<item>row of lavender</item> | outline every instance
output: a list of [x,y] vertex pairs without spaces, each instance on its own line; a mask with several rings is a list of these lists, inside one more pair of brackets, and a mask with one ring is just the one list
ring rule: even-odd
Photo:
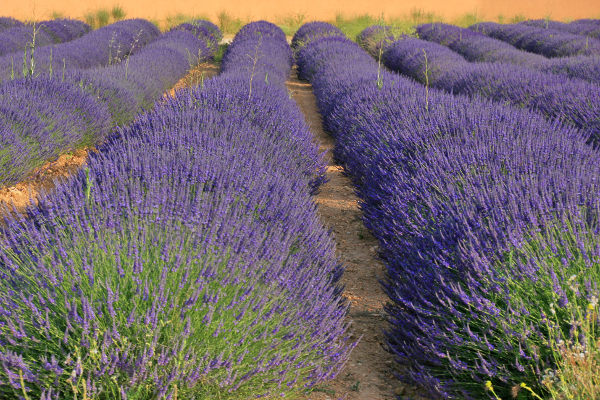
[[[588,135],[535,113],[481,99],[449,94],[421,85],[408,78],[379,69],[378,63],[357,45],[332,26],[320,23],[304,25],[295,36],[300,74],[311,81],[327,128],[336,138],[335,156],[342,162],[357,186],[366,225],[377,238],[389,273],[384,286],[391,300],[387,307],[390,322],[386,344],[399,363],[397,372],[402,381],[422,387],[433,398],[475,399],[518,396],[516,392],[532,390],[543,396],[553,389],[562,362],[597,346],[600,250],[598,232],[600,154],[585,143]],[[588,379],[596,374],[590,361],[587,370],[576,370],[574,375]]]
[[600,19],[585,19],[577,20],[569,23],[559,22],[546,19],[540,20],[529,20],[521,22],[521,24],[542,28],[558,31],[600,39]]
[[[468,50],[480,52],[486,51],[472,43],[478,43],[475,35],[484,36],[462,28],[441,24],[428,24],[417,27],[418,35],[426,40],[409,37],[403,37],[385,46],[385,50],[382,55],[383,61],[388,68],[407,75],[429,86],[441,89],[452,93],[485,98],[519,107],[523,107],[540,112],[550,119],[559,119],[588,133],[592,142],[600,141],[600,85],[579,79],[533,70],[516,65],[499,62],[483,62],[471,63],[449,48],[435,42],[454,44],[453,49],[462,48],[464,53]],[[376,29],[369,32],[377,33]]]
[[570,33],[549,28],[543,28],[526,24],[502,24],[491,22],[483,22],[471,26],[470,29],[480,32],[486,35],[506,42],[520,49],[539,54],[548,57],[561,57],[579,55],[600,55],[600,40],[593,37]]
[[[0,84],[0,186],[9,185],[20,181],[35,168],[56,157],[73,149],[96,144],[104,138],[115,125],[122,125],[131,121],[137,113],[152,106],[155,100],[182,78],[191,66],[212,56],[216,50],[221,34],[217,27],[206,21],[199,21],[195,25],[185,24],[161,36],[152,24],[143,20],[131,20],[120,22],[100,29],[68,44],[57,46],[55,50],[68,46],[62,53],[85,60],[88,70],[72,68],[52,75],[11,80]],[[124,60],[108,65],[111,46],[130,48]],[[76,54],[72,44],[78,45]]]
[[467,29],[445,24],[428,24],[418,27],[418,35],[423,39],[441,44],[449,47],[472,62],[499,62],[519,65],[533,70],[586,80],[600,85],[600,55],[587,56],[581,55],[548,59],[541,55],[518,49],[507,43],[497,39],[491,38],[473,30]]
[[16,27],[21,27],[26,25],[22,22],[10,17],[0,17],[0,32],[9,29]]
[[223,58],[222,74],[191,91],[180,91],[127,128],[118,130],[91,155],[86,169],[29,208],[26,216],[5,221],[0,240],[0,397],[20,399],[108,398],[113,399],[231,399],[286,396],[302,391],[338,373],[352,346],[346,335],[346,307],[337,282],[342,271],[335,256],[333,240],[319,220],[310,192],[322,181],[324,163],[300,112],[282,82],[291,70],[292,57],[283,32],[272,24],[258,21],[241,29]]
[[29,48],[36,48],[59,43],[67,42],[82,36],[91,30],[90,26],[80,21],[76,20],[63,19],[46,21],[30,26],[19,26],[0,31],[0,56],[10,53],[18,52],[22,52]]
[[65,71],[75,69],[84,69],[99,66],[105,66],[122,61],[130,54],[134,53],[145,45],[156,39],[160,34],[159,30],[149,21],[141,19],[131,19],[117,22],[89,33],[77,39],[64,43],[51,46],[45,46],[35,50],[34,55],[28,54],[27,59],[23,60],[23,52],[10,53],[0,57],[0,82],[31,76],[61,76]]

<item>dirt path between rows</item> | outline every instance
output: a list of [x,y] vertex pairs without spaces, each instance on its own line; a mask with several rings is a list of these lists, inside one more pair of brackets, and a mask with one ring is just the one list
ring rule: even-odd
[[[0,211],[5,204],[11,209],[13,205],[18,211],[22,211],[43,192],[53,190],[58,181],[65,179],[74,174],[86,163],[89,152],[93,150],[88,148],[79,150],[59,156],[57,160],[47,163],[31,172],[25,180],[15,185],[8,187],[0,187]],[[197,65],[171,89],[165,95],[174,95],[176,91],[187,88],[199,85],[203,79],[207,79],[218,74],[220,68],[212,62],[207,62]]]
[[337,245],[336,254],[347,268],[341,282],[345,286],[344,295],[350,303],[350,317],[353,321],[353,332],[356,337],[363,336],[358,345],[354,350],[347,365],[337,378],[311,394],[306,400],[346,399],[383,400],[394,399],[403,393],[398,382],[392,375],[393,359],[383,348],[384,337],[382,332],[386,325],[383,306],[387,298],[379,282],[386,272],[384,266],[377,256],[378,245],[376,240],[364,226],[361,219],[362,214],[359,207],[352,182],[343,173],[343,168],[335,163],[332,156],[334,141],[332,137],[324,131],[311,84],[298,80],[294,71],[287,85],[302,112],[322,151],[326,151],[328,182],[322,186],[320,192],[315,198],[323,222],[333,233]]

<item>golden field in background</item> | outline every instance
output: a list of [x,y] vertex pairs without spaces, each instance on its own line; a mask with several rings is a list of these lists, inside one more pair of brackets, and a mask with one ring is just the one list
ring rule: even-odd
[[80,18],[99,9],[109,9],[116,5],[120,6],[128,17],[140,17],[150,19],[160,23],[175,15],[203,16],[217,22],[219,15],[225,13],[229,16],[247,21],[261,19],[276,21],[302,16],[304,21],[317,20],[331,20],[340,15],[348,17],[367,14],[373,16],[400,17],[414,14],[415,10],[447,20],[453,20],[465,15],[475,15],[479,19],[497,20],[499,16],[507,18],[518,16],[529,18],[549,18],[557,20],[567,20],[579,18],[600,17],[600,1],[596,0],[429,0],[422,1],[414,0],[327,0],[280,1],[274,0],[256,0],[252,1],[238,0],[204,1],[192,0],[173,0],[167,1],[145,0],[0,0],[0,15],[13,17],[23,20],[38,20],[61,16]]

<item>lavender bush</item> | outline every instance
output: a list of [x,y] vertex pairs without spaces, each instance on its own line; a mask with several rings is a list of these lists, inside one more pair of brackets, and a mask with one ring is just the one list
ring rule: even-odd
[[[414,38],[405,37],[389,45],[383,57],[385,65],[391,69],[406,74],[419,81],[428,85],[454,93],[487,98],[498,102],[511,104],[518,107],[524,107],[543,113],[548,119],[560,119],[588,133],[592,142],[596,143],[600,136],[600,86],[576,79],[570,79],[551,74],[534,71],[514,65],[498,63],[469,63],[458,54],[446,47],[436,43]],[[424,27],[418,27],[419,33],[423,31]]]
[[447,24],[436,23],[418,26],[417,31],[420,38],[447,46],[470,61],[475,62],[497,62],[515,64],[534,70],[562,75],[567,77],[587,80],[600,85],[600,56],[588,56],[582,55],[549,59],[540,55],[520,50],[503,41],[486,36],[481,33]]
[[10,81],[0,85],[0,170],[0,185],[14,184],[22,179],[35,168],[51,158],[84,145],[89,145],[95,142],[96,138],[106,136],[111,126],[111,118],[106,106],[73,84],[56,79],[39,78]]
[[[121,399],[205,398],[236,399],[289,396],[335,375],[347,358],[351,344],[346,337],[345,308],[337,283],[341,270],[335,258],[332,238],[320,222],[310,194],[311,179],[303,169],[289,166],[302,165],[309,154],[313,164],[323,163],[299,111],[287,113],[293,104],[283,85],[257,80],[251,93],[246,71],[253,60],[248,56],[237,74],[231,65],[223,76],[206,81],[204,87],[178,93],[125,129],[119,130],[91,156],[87,168],[28,209],[26,217],[9,219],[2,232],[0,310],[0,358],[4,367],[0,372],[0,395],[33,399],[70,399],[74,398]],[[261,22],[235,37],[237,51],[250,54],[255,47],[279,48],[277,27]],[[231,51],[222,63],[244,60]],[[290,53],[268,54],[283,61]],[[289,68],[284,63],[272,68]],[[273,77],[284,72],[272,70]]]
[[186,29],[175,29],[164,34],[138,52],[119,63],[106,67],[93,68],[82,71],[76,71],[67,75],[67,79],[77,83],[83,87],[89,92],[99,97],[108,104],[115,123],[121,125],[129,122],[142,110],[146,110],[153,106],[154,102],[159,98],[180,79],[184,76],[191,67],[212,57],[218,46],[216,38],[204,36],[203,32],[198,31],[197,36]]
[[197,37],[207,38],[207,45],[214,45],[218,46],[223,37],[223,35],[221,31],[216,25],[209,21],[205,20],[198,20],[187,23],[183,23],[171,29],[174,30],[185,30],[189,31]]
[[25,59],[23,52],[11,53],[0,57],[0,82],[25,76],[60,76],[64,70],[84,69],[102,65],[108,65],[119,62],[145,45],[158,37],[160,33],[156,27],[148,21],[140,19],[120,21],[91,32],[75,40],[65,43],[35,49],[35,54],[27,53]]
[[[598,296],[600,254],[597,246],[599,190],[597,179],[600,166],[598,152],[586,144],[587,134],[532,112],[483,100],[444,93],[383,70],[383,85],[377,85],[377,63],[356,44],[342,37],[316,39],[296,54],[302,76],[312,82],[325,123],[336,139],[335,154],[356,183],[366,225],[378,239],[389,274],[384,286],[391,300],[387,308],[391,326],[386,334],[388,346],[400,364],[396,373],[405,382],[421,386],[433,398],[493,399],[492,389],[502,398],[531,396],[529,389],[546,396],[547,373],[557,368],[555,344],[558,337],[585,345],[577,325],[598,314],[588,311]],[[406,52],[406,66],[414,62]],[[432,73],[443,75],[443,67]]]
[[572,34],[565,32],[535,27],[522,24],[501,24],[490,22],[473,24],[470,29],[511,44],[518,48],[549,57],[561,57],[577,55],[600,55],[600,40],[593,38]]
[[[22,52],[27,48],[35,45],[36,48],[53,44],[67,42],[77,38],[89,32],[90,28],[87,24],[77,20],[62,19],[64,20],[54,20],[38,23],[34,26],[28,26],[16,27],[2,31],[0,34],[0,56],[13,52]],[[34,29],[35,31],[35,44],[34,41]]]
[[544,19],[544,20],[538,19],[540,20],[527,20],[520,23],[522,24],[542,28],[548,28],[557,31],[561,31],[573,34],[592,37],[599,39],[600,37],[600,24],[592,22],[594,20],[584,20],[574,21],[570,23],[566,23]]
[[0,32],[4,31],[4,30],[16,27],[23,26],[25,25],[21,22],[13,18],[9,17],[0,17]]
[[96,144],[106,137],[111,127],[128,123],[142,110],[148,109],[194,65],[213,55],[216,48],[215,41],[202,36],[198,37],[186,30],[175,30],[165,34],[135,54],[116,64],[82,71],[68,72],[59,78],[49,79],[44,77],[21,79],[0,84],[0,122],[5,122],[0,147],[3,151],[0,161],[0,170],[5,171],[0,176],[0,185],[9,185],[20,181],[35,168],[59,155],[74,149]]
[[340,29],[328,23],[315,21],[303,25],[297,30],[292,39],[291,45],[293,49],[298,49],[306,45],[314,39],[326,36],[338,36],[343,34]]

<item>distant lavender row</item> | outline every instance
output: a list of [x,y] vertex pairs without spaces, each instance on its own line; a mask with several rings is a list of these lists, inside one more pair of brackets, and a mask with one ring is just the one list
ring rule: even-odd
[[547,20],[543,20],[529,20],[521,22],[521,24],[558,31],[561,31],[579,35],[592,37],[600,39],[600,24],[597,19],[595,23],[591,20],[580,20],[569,23],[565,23],[557,21]]
[[[518,107],[524,107],[541,112],[549,119],[560,119],[588,133],[592,141],[596,142],[600,140],[600,86],[577,79],[570,79],[557,75],[535,71],[509,64],[497,63],[470,63],[457,53],[442,45],[416,38],[404,37],[389,45],[383,56],[384,63],[390,69],[408,75],[422,83],[453,93],[486,98],[502,103],[511,104]],[[438,28],[429,25],[418,27],[419,34],[429,38],[428,29],[432,31]]]
[[[108,104],[115,123],[121,125],[129,122],[142,110],[146,110],[153,106],[154,102],[184,76],[191,67],[212,57],[216,51],[222,35],[218,27],[208,21],[201,20],[190,24],[183,24],[172,29],[121,62],[107,67],[99,67],[68,73],[66,79],[75,82],[94,95],[102,99]],[[194,25],[197,29],[188,29]]]
[[122,62],[108,66],[81,71],[68,72],[62,77],[56,76],[52,79],[45,77],[21,79],[0,84],[0,186],[13,184],[21,180],[35,168],[59,155],[79,147],[93,145],[105,138],[113,126],[127,124],[141,111],[149,108],[195,64],[212,56],[216,50],[218,39],[194,36],[190,31],[176,30],[164,34],[156,40]]
[[[206,399],[279,398],[303,391],[336,374],[347,358],[351,343],[346,336],[346,308],[337,283],[341,270],[335,257],[333,240],[320,221],[309,191],[314,170],[307,176],[306,149],[314,164],[323,164],[299,110],[282,84],[264,82],[263,72],[275,77],[290,71],[290,50],[283,47],[278,28],[268,23],[253,23],[238,34],[223,62],[226,73],[191,91],[182,91],[113,136],[89,157],[88,168],[28,209],[27,218],[9,220],[0,242],[0,325],[3,339],[0,355],[0,396],[19,399],[25,391],[31,400],[71,398],[74,389],[92,398],[126,399],[199,398]],[[247,72],[254,65],[261,65],[254,79],[250,81]],[[239,67],[238,75],[230,63],[235,61]]]
[[[76,20],[63,19],[61,20],[52,20],[39,23],[34,26],[28,26],[16,27],[2,31],[0,34],[0,56],[10,53],[17,52],[22,52],[29,46],[41,47],[54,44],[67,42],[82,36],[90,31],[90,26],[80,21]],[[34,41],[34,29],[35,31],[35,44]]]
[[0,57],[0,81],[4,81],[19,78],[29,74],[51,76],[49,75],[60,76],[64,70],[83,69],[112,64],[120,61],[137,50],[158,37],[160,33],[156,27],[150,22],[142,19],[120,21],[91,32],[79,38],[66,43],[43,47],[35,50],[33,58],[33,68],[31,53],[23,63],[23,52],[10,53]]
[[515,64],[535,70],[562,75],[567,77],[584,79],[600,85],[600,56],[588,56],[582,55],[549,59],[540,55],[520,50],[503,41],[486,36],[481,33],[451,25],[439,23],[427,24],[416,27],[420,38],[442,44],[449,47],[463,56],[471,62],[498,62]]
[[[413,80],[385,71],[378,71],[378,63],[357,45],[341,35],[317,39],[296,51],[300,74],[311,82],[326,126],[336,138],[335,153],[357,186],[365,223],[378,239],[388,272],[385,287],[390,299],[387,309],[391,325],[386,334],[388,347],[398,362],[397,374],[406,383],[422,387],[432,398],[493,399],[484,382],[489,380],[500,398],[514,398],[514,390],[523,382],[544,397],[543,374],[555,369],[552,347],[557,337],[578,341],[572,334],[579,322],[570,318],[578,312],[588,320],[596,314],[586,306],[598,297],[598,229],[600,154],[585,143],[585,135],[571,127],[548,121],[537,114],[479,99],[452,95],[418,85]],[[556,315],[556,319],[549,323],[548,315]],[[433,75],[440,70],[433,64]]]
[[561,31],[558,31],[520,24],[502,24],[490,22],[473,24],[469,29],[482,33],[486,35],[506,42],[518,48],[531,52],[543,55],[547,57],[561,57],[579,55],[600,55],[600,40],[594,38],[577,35]]
[[16,27],[24,26],[25,24],[13,18],[9,17],[0,17],[0,32],[4,31],[4,30]]

